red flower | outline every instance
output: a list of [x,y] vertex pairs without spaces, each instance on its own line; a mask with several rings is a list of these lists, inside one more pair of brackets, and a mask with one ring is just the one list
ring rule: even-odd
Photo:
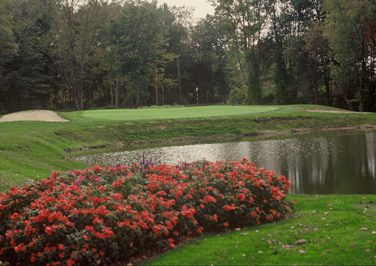
[[232,211],[236,209],[236,206],[233,204],[229,205],[224,205],[223,208],[225,211]]
[[174,241],[174,239],[170,238],[168,239],[169,243],[169,247],[172,248],[176,247],[175,246]]
[[116,188],[120,186],[124,183],[125,179],[126,178],[120,178],[118,179],[112,183],[112,185],[115,189]]
[[97,165],[93,166],[94,173],[95,171],[96,173],[101,171],[101,167]]
[[[257,224],[282,218],[290,211],[288,202],[282,201],[287,194],[289,183],[286,178],[277,176],[273,172],[258,168],[246,159],[239,162],[208,162],[202,161],[171,166],[165,164],[143,166],[139,165],[108,167],[103,168],[96,166],[90,169],[72,172],[68,175],[57,179],[57,174],[53,174],[50,179],[22,188],[13,188],[7,193],[0,193],[0,213],[4,213],[5,225],[0,233],[0,256],[4,257],[4,251],[11,247],[16,263],[20,264],[37,263],[69,265],[86,263],[89,255],[94,260],[102,259],[110,263],[115,251],[111,244],[115,239],[115,230],[117,234],[116,239],[131,250],[125,257],[137,250],[134,237],[149,239],[150,234],[154,237],[147,246],[153,248],[162,243],[166,247],[174,248],[176,239],[181,239],[185,236],[190,237],[218,227],[231,227],[233,221],[241,218],[234,215],[237,209],[244,211],[248,210],[248,218],[244,219]],[[66,232],[77,237],[69,239],[63,234],[55,234]],[[120,189],[122,184],[133,189]],[[82,180],[79,186],[73,180]],[[28,245],[20,243],[24,238]],[[262,191],[254,188],[258,186],[262,187]]]
[[246,199],[246,195],[244,194],[238,194],[237,197],[240,201],[245,201]]
[[28,245],[29,248],[33,248],[34,246],[34,241],[31,241]]
[[29,236],[31,233],[35,231],[33,227],[28,225],[25,226],[25,232],[24,230],[25,236]]
[[101,185],[97,187],[97,190],[100,192],[104,192],[105,190],[105,186]]
[[96,217],[92,220],[92,224],[94,225],[100,223],[98,224],[103,224],[103,219],[101,219],[97,217]]
[[167,220],[165,223],[166,223],[166,226],[168,230],[172,230],[174,227],[171,221]]
[[110,213],[111,212],[107,210],[105,206],[102,205],[98,207],[95,211],[97,214],[105,216],[106,215]]
[[55,171],[53,172],[52,172],[49,178],[55,180],[59,174],[60,173]]
[[195,212],[195,209],[193,208],[187,208],[186,204],[185,206],[184,204],[181,210],[181,215],[186,217],[190,219],[194,216]]
[[109,228],[107,227],[103,229],[103,232],[105,236],[105,238],[109,238],[113,236],[114,234],[112,230]]
[[250,203],[248,204],[253,204],[254,202],[254,198],[253,197],[249,197],[248,202]]
[[12,234],[13,234],[11,230],[8,230],[5,235],[7,240],[11,239],[12,238]]
[[25,248],[25,247],[24,243],[21,243],[14,248],[14,249],[16,253],[21,252],[23,252]]
[[19,214],[16,212],[12,214],[8,217],[14,222],[18,221],[19,217]]
[[272,193],[274,198],[278,201],[281,201],[282,198],[286,196],[285,195],[278,187],[272,187],[271,190]]
[[196,231],[198,234],[202,234],[204,230],[204,227],[201,226],[197,228]]
[[203,199],[203,201],[205,204],[210,203],[216,203],[217,201],[215,198],[209,195],[207,197],[206,195]]
[[51,226],[46,226],[45,229],[45,233],[49,235],[52,235],[54,232],[55,231],[53,227]]
[[73,266],[75,263],[75,261],[71,258],[69,258],[66,262],[67,266]]
[[155,236],[158,236],[160,234],[162,227],[161,225],[155,225],[153,228],[153,232]]

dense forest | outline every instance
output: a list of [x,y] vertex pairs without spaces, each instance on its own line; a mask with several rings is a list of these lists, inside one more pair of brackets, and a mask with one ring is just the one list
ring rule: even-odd
[[67,0],[0,0],[0,113],[33,108],[65,110],[96,108],[137,108],[148,105],[229,103],[234,104],[273,104],[318,103],[362,111],[376,111],[376,84],[375,80],[376,40],[376,1],[370,0],[211,0],[216,12],[198,21],[192,21],[190,9],[182,7],[172,7],[153,1]]

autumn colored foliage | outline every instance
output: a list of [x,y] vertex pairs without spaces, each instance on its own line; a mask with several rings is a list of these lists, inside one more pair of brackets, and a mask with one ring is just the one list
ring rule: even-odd
[[164,164],[152,165],[136,164],[102,168],[98,166],[83,170],[73,171],[66,175],[60,176],[55,172],[47,179],[21,188],[12,188],[6,193],[0,193],[0,260],[13,264],[68,265],[108,264],[115,261],[127,260],[148,250],[172,248],[181,240],[210,231],[219,231],[225,228],[241,227],[279,220],[291,211],[291,205],[285,198],[290,184],[284,176],[278,176],[272,171],[256,167],[253,163],[244,159],[239,162],[212,162],[202,161],[174,166]]

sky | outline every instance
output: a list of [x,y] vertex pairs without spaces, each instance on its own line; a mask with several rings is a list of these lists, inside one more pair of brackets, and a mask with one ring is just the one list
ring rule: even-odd
[[214,13],[214,9],[211,5],[207,0],[158,0],[159,4],[163,2],[169,5],[192,7],[194,8],[193,17],[196,20],[202,18],[203,18],[208,14],[212,14]]

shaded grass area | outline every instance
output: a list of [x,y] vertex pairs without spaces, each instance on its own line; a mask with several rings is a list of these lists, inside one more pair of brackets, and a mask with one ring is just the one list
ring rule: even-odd
[[253,265],[258,264],[277,265],[376,265],[376,195],[336,195],[314,196],[299,195],[301,196],[289,196],[297,201],[296,214],[283,221],[216,235],[206,235],[190,242],[151,260],[141,263],[147,265]]
[[47,177],[52,170],[63,171],[86,166],[81,163],[74,161],[73,157],[80,154],[93,153],[117,150],[127,150],[146,147],[188,144],[198,142],[211,142],[232,140],[246,136],[253,138],[263,136],[263,132],[271,130],[278,134],[292,135],[291,130],[298,128],[318,129],[330,127],[339,127],[366,124],[376,125],[376,114],[366,114],[318,113],[306,112],[307,109],[333,109],[328,107],[313,105],[289,105],[285,106],[214,106],[192,107],[148,108],[136,110],[100,110],[59,113],[71,121],[67,123],[28,122],[14,122],[0,123],[0,190],[5,190],[11,185],[19,185],[29,178],[39,179]]

